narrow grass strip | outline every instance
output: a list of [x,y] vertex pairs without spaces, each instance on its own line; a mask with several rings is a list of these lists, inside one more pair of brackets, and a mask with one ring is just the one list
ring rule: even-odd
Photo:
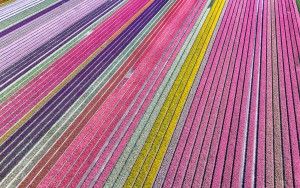
[[152,4],[152,0],[151,0],[129,20],[102,45],[97,49],[81,64],[70,74],[58,85],[46,96],[38,103],[27,113],[13,126],[2,136],[0,138],[0,144],[4,143],[4,142],[26,122],[41,108],[60,90],[68,83],[82,70],[109,44],[124,30],[149,6]]
[[65,44],[36,66],[23,75],[10,85],[0,92],[0,103],[4,102],[6,100],[24,86],[35,77],[39,74],[45,70],[53,63],[60,58],[67,52],[73,48],[81,41],[87,37],[96,27],[107,19],[117,10],[122,6],[128,2],[128,0],[126,0],[121,3],[115,7],[105,15],[85,29],[75,37]]
[[[99,186],[102,187],[110,173],[114,165],[118,160],[118,159],[126,145],[120,143],[127,143],[131,139],[125,135],[129,134],[132,135],[139,121],[132,122],[135,118],[139,119],[142,118],[144,110],[140,111],[143,105],[148,106],[151,101],[146,102],[146,97],[149,93],[150,95],[148,99],[152,100],[154,93],[150,94],[150,90],[152,90],[154,86],[160,78],[156,77],[159,74],[159,77],[163,78],[161,74],[165,75],[171,66],[173,61],[179,52],[180,51],[176,52],[182,48],[177,45],[183,46],[185,40],[182,41],[183,37],[186,39],[192,30],[198,18],[201,14],[203,8],[206,2],[201,2],[192,11],[193,16],[189,16],[188,20],[183,21],[188,25],[187,29],[185,26],[181,25],[180,33],[183,30],[183,34],[176,33],[170,44],[167,48],[169,50],[175,46],[171,47],[171,44],[176,46],[177,50],[173,49],[171,53],[169,57],[165,56],[167,52],[165,50],[163,55],[154,69],[158,69],[160,73],[157,73],[153,69],[152,76],[148,77],[142,88],[139,92],[135,97],[127,110],[123,115],[121,119],[118,123],[117,127],[121,126],[119,130],[115,129],[114,132],[109,139],[104,142],[108,143],[115,146],[108,146],[112,149],[105,149],[104,154],[102,151],[97,154],[97,158],[95,161],[97,167],[93,169],[93,173],[97,174],[93,179],[93,184],[96,183],[95,186]],[[178,39],[180,44],[174,44]],[[92,178],[90,173],[88,179]],[[198,11],[197,16],[193,15]],[[148,85],[150,80],[152,84]],[[116,139],[116,137],[119,137],[117,142]],[[160,84],[155,87],[157,88],[158,88]],[[96,173],[96,168],[99,170]],[[100,167],[100,162],[101,164],[102,167]],[[201,4],[201,9],[199,8]],[[114,142],[115,139],[117,143]],[[187,30],[182,29],[186,28]],[[125,130],[122,129],[125,128]],[[101,168],[101,170],[98,169]]]
[[4,20],[0,22],[0,31],[4,30],[9,27],[18,23],[27,18],[52,5],[58,2],[56,1],[58,0],[47,0],[40,3],[35,6],[29,8],[15,15]]
[[[175,60],[158,90],[155,95],[150,105],[127,145],[114,168],[111,173],[106,182],[105,187],[122,187],[124,184],[126,179],[129,174],[132,167],[148,135],[161,107],[166,98],[167,94],[170,90],[183,64],[185,59],[188,55],[188,53],[192,47],[193,41],[195,41],[197,34],[200,30],[207,15],[204,11],[197,21],[192,31],[189,35],[182,48],[180,52],[177,56]],[[208,3],[204,9],[208,8]]]
[[167,12],[170,7],[164,7],[159,13],[158,16],[154,17],[140,33],[136,37],[105,71],[88,89],[70,108],[54,125],[40,141],[36,145],[24,158],[11,172],[0,184],[0,186],[17,186],[20,182],[30,171],[35,165],[55,142],[64,132],[68,127],[76,118],[83,110],[97,93],[107,82],[113,75],[122,65],[133,51],[141,44],[144,39],[155,26],[162,16]]
[[[187,59],[176,80],[159,115],[155,122],[155,123],[139,156],[132,169],[131,173],[124,186],[152,186],[153,183],[165,153],[178,120],[195,77],[203,59],[208,45],[221,12],[225,1],[220,0],[214,4],[208,15],[209,18],[215,16],[213,19],[206,19],[201,29],[192,49],[189,54]],[[202,40],[204,36],[206,40]]]
[[[176,146],[179,140],[180,135],[184,126],[185,121],[187,117],[193,101],[193,99],[196,93],[197,88],[201,79],[203,71],[205,67],[209,57],[217,35],[217,32],[220,27],[225,11],[222,11],[222,13],[218,22],[214,33],[207,49],[207,51],[202,62],[198,71],[194,82],[181,114],[176,127],[173,134],[167,150],[160,168],[157,175],[154,184],[152,185],[156,187],[160,187],[162,186],[164,181],[170,164],[176,148]],[[228,6],[226,4],[223,9]]]

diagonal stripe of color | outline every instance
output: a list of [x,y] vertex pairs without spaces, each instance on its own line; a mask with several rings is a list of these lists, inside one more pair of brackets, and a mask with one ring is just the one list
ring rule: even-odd
[[300,24],[299,1],[294,0],[80,0],[0,0],[0,187],[300,187]]

